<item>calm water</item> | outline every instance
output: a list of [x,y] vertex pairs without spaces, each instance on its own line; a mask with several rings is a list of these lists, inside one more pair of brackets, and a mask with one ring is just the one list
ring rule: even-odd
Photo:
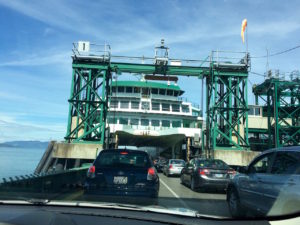
[[29,174],[33,173],[44,152],[46,148],[22,148],[0,147],[0,179],[12,176],[23,175]]

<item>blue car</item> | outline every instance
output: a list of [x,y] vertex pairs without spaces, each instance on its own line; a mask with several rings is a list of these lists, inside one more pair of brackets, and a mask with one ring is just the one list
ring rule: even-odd
[[91,194],[105,196],[120,196],[125,197],[125,196],[154,198],[158,198],[159,186],[159,178],[151,160],[147,152],[136,150],[113,149],[111,150],[105,150],[101,151],[91,167],[89,168],[85,184],[85,194]]
[[233,217],[243,217],[248,216],[249,213],[256,215],[267,216],[281,216],[298,213],[300,208],[300,146],[294,146],[292,147],[285,147],[269,150],[262,153],[258,156],[245,168],[230,181],[227,191],[227,200],[230,211]]

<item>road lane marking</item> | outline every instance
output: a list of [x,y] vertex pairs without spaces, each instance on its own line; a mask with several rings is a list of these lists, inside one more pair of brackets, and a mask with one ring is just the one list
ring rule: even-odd
[[174,191],[161,179],[160,178],[160,182],[174,195],[179,201],[186,209],[190,209],[187,205]]

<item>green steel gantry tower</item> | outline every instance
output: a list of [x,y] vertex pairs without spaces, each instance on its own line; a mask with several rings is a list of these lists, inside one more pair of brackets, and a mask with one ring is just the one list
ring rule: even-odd
[[291,80],[285,80],[278,77],[270,77],[263,82],[262,84],[253,86],[253,92],[255,96],[257,106],[260,98],[264,102],[263,112],[263,116],[268,117],[268,127],[266,136],[268,137],[268,143],[261,143],[262,145],[267,144],[268,148],[275,147],[279,147],[295,145],[300,145],[300,77],[298,74],[295,78],[291,77]]
[[[248,54],[244,53],[240,60],[236,63],[220,61],[221,57],[215,58],[213,52],[209,60],[175,60],[169,59],[168,54],[169,50],[162,41],[161,45],[155,48],[155,58],[137,57],[111,56],[109,45],[101,46],[95,45],[88,42],[79,42],[75,44],[73,49],[72,76],[71,92],[69,102],[69,114],[67,132],[65,139],[69,142],[81,142],[105,144],[106,136],[110,134],[107,130],[106,118],[108,110],[111,78],[113,73],[119,74],[124,73],[138,73],[159,76],[157,77],[176,76],[187,76],[196,77],[200,79],[206,79],[206,122],[205,143],[207,151],[207,155],[211,155],[213,150],[218,149],[236,149],[240,150],[249,148],[248,137],[248,111],[247,88],[248,69],[249,65]],[[122,62],[124,59],[143,61],[140,63]],[[112,61],[115,57],[119,62]],[[197,66],[190,66],[193,62]],[[182,65],[185,61],[188,65]],[[152,61],[146,64],[145,61]],[[205,62],[207,66],[202,66]]]
[[206,139],[207,147],[212,150],[219,149],[234,149],[241,150],[249,148],[248,137],[248,92],[247,87],[248,71],[249,57],[248,53],[238,64],[224,63],[220,63],[214,59],[214,54],[217,52],[212,52],[212,59],[210,65],[210,72],[208,76],[206,76],[206,106],[207,110],[206,121]]

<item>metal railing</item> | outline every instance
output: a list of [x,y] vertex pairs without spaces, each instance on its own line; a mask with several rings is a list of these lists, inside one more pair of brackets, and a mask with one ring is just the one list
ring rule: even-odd
[[88,42],[79,42],[81,41],[73,43],[73,47],[72,51],[75,57],[80,58],[92,58],[101,59],[104,61],[110,61],[111,55],[111,50],[110,45],[106,44],[101,45]]
[[211,54],[210,61],[216,66],[246,66],[250,67],[250,58],[249,53],[245,52],[224,51],[221,50],[214,50],[216,51],[212,51]]

